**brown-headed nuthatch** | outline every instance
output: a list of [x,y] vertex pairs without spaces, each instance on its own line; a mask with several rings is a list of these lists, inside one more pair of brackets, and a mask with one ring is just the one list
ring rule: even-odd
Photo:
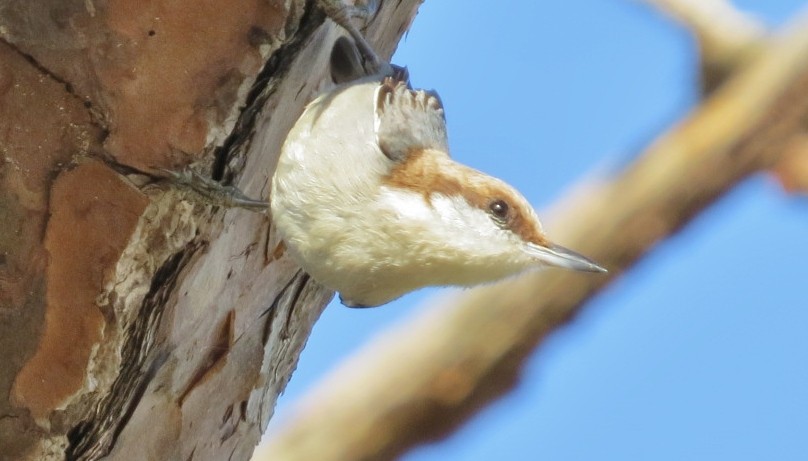
[[[444,285],[470,286],[490,282],[533,268],[553,266],[582,271],[601,272],[605,270],[587,258],[548,241],[535,211],[522,195],[506,183],[450,159],[443,108],[436,92],[409,89],[406,82],[386,75],[373,75],[343,84],[313,100],[287,136],[272,183],[271,206],[273,220],[291,254],[308,273],[324,285],[339,292],[343,304],[353,307],[379,306],[420,287]],[[339,39],[332,54],[332,67],[335,55],[351,41]]]

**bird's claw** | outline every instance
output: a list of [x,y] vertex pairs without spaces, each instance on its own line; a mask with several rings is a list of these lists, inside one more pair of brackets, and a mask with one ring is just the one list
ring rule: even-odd
[[225,186],[192,170],[184,170],[180,172],[159,168],[158,169],[166,174],[173,183],[190,191],[207,203],[217,206],[245,208],[252,211],[261,212],[265,211],[269,205],[267,201],[253,199],[248,197],[236,187],[232,186]]
[[365,21],[375,13],[378,7],[378,2],[375,0],[368,0],[364,6],[348,6],[341,0],[318,0],[319,5],[329,18],[344,29],[351,37],[365,62],[364,66],[368,75],[387,73],[390,66],[385,60],[381,59],[356,26],[351,21],[352,18],[360,18]]

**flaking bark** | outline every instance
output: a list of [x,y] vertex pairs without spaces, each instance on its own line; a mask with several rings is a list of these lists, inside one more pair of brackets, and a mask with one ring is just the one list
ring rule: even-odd
[[[0,0],[0,316],[0,460],[244,460],[249,459],[290,376],[313,323],[333,293],[320,287],[285,256],[266,215],[211,206],[160,178],[159,168],[176,170],[190,166],[226,183],[236,182],[250,197],[265,197],[281,142],[306,103],[324,86],[330,47],[338,32],[310,0],[181,2]],[[419,0],[383,1],[366,34],[382,55],[388,57],[415,14]]]

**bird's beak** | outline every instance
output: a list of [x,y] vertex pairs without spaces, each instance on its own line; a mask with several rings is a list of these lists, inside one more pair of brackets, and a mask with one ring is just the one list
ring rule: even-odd
[[607,270],[586,257],[562,246],[550,243],[546,246],[539,245],[530,243],[526,245],[526,252],[546,265],[578,271],[606,273]]

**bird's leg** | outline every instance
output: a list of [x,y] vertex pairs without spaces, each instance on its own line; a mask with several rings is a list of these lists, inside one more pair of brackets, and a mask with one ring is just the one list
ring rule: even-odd
[[160,170],[168,175],[170,181],[177,185],[191,191],[205,202],[217,206],[244,208],[253,211],[262,212],[268,208],[268,202],[249,198],[237,188],[233,186],[225,186],[220,183],[191,170],[186,170],[179,172],[164,169],[160,168]]
[[363,7],[355,6],[351,7],[347,5],[341,0],[318,0],[319,5],[329,18],[348,32],[366,63],[367,70],[369,74],[374,74],[379,72],[388,64],[380,58],[358,29],[351,21],[352,18],[357,17],[365,20],[373,14],[377,7],[377,0],[368,0]]

